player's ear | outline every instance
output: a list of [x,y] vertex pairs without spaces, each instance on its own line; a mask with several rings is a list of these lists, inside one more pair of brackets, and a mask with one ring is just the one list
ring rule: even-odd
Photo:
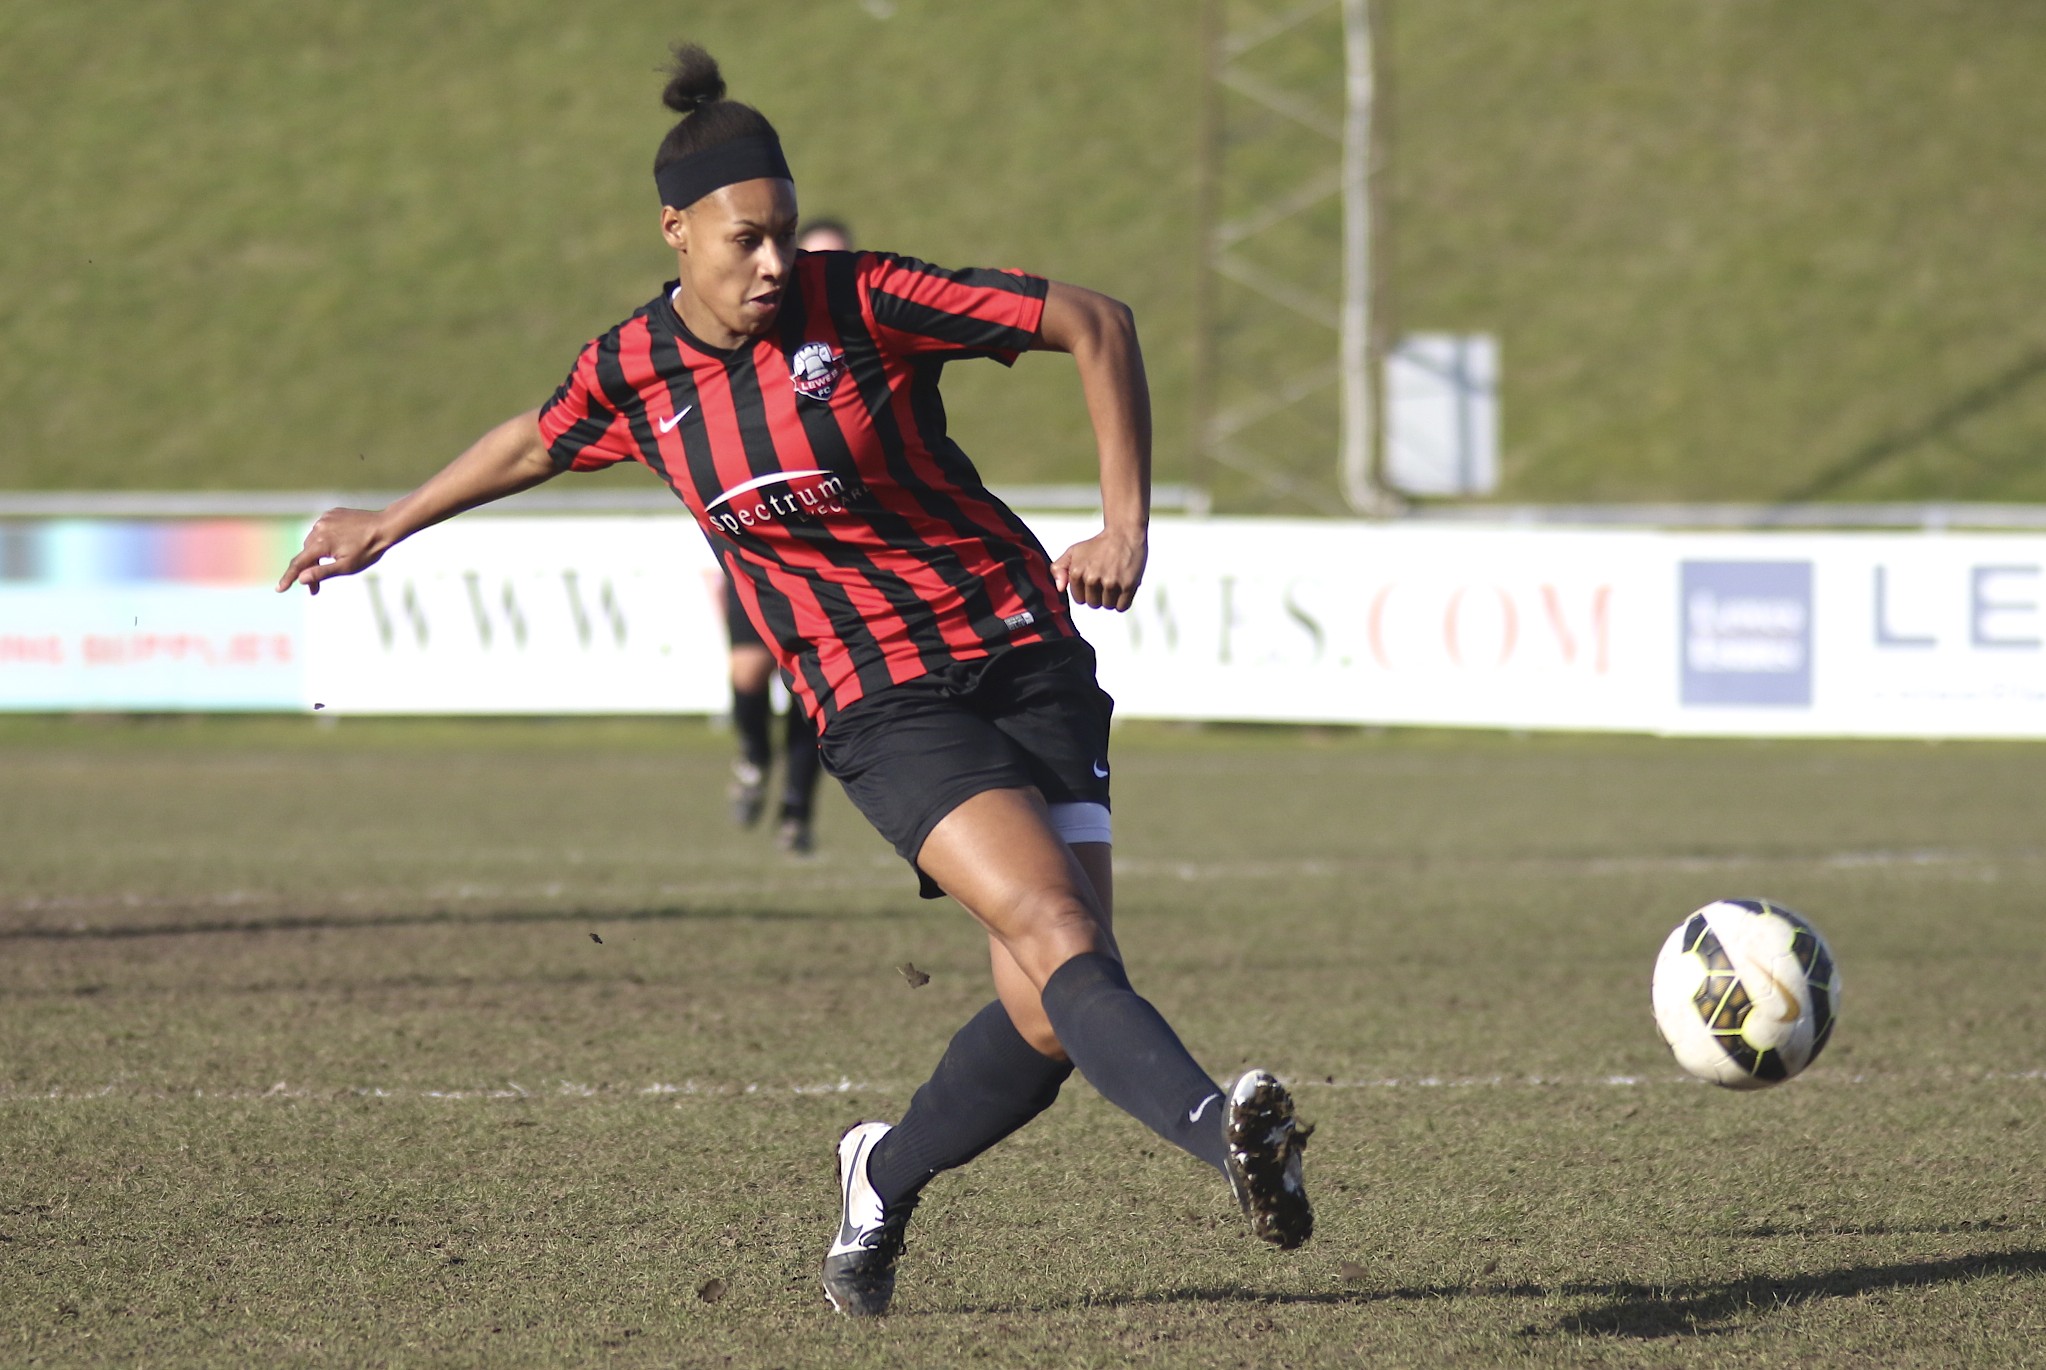
[[670,247],[678,252],[688,252],[688,219],[686,211],[664,205],[661,212],[661,229],[663,237]]

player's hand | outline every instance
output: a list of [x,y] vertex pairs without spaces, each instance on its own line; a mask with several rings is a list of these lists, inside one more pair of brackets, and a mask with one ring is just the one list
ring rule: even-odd
[[1107,531],[1072,546],[1052,564],[1055,583],[1077,601],[1090,607],[1128,611],[1140,584],[1148,559],[1148,539],[1143,536]]
[[353,574],[374,565],[392,543],[382,532],[379,511],[343,508],[334,508],[321,515],[308,532],[303,548],[292,558],[275,588],[281,593],[300,583],[316,596],[321,581],[336,576]]

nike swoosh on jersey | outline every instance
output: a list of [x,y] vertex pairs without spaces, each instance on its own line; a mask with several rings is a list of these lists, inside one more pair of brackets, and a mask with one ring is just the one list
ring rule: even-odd
[[662,434],[666,434],[670,432],[685,418],[693,411],[693,405],[685,405],[678,411],[668,418],[657,421],[657,426]]
[[1194,1109],[1190,1110],[1188,1116],[1189,1122],[1197,1122],[1205,1111],[1208,1105],[1222,1097],[1220,1093],[1215,1093],[1206,1097]]
[[1106,779],[1109,774],[1107,767],[1102,762],[1098,761],[1093,764],[1093,773],[1096,778]]

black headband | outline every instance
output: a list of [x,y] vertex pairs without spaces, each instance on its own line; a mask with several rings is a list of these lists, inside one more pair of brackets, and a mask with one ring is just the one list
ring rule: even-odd
[[725,186],[754,179],[793,179],[776,137],[754,136],[735,139],[691,153],[658,169],[655,174],[663,206],[687,208],[705,196]]

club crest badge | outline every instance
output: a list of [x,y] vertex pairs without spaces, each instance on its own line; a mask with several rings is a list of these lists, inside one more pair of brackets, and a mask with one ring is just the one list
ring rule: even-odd
[[842,354],[834,350],[827,342],[815,341],[803,344],[791,357],[791,382],[798,394],[819,401],[828,401],[847,368]]

